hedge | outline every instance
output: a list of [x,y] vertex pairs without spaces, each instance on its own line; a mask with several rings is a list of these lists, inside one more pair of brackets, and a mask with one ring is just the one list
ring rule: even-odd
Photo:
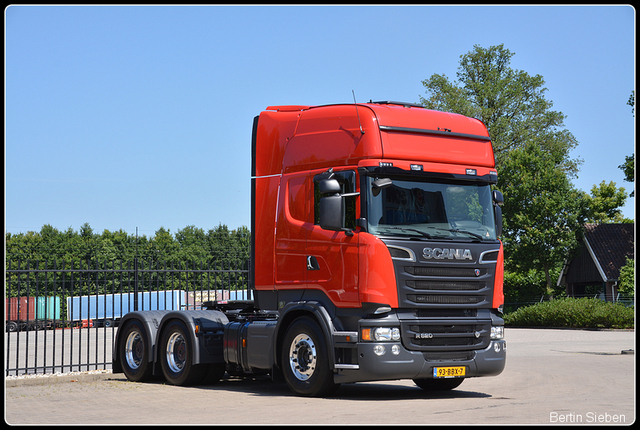
[[510,326],[521,326],[534,327],[538,326],[553,327],[584,328],[614,328],[623,329],[634,328],[634,307],[627,307],[622,304],[607,302],[594,298],[562,298],[525,307],[504,315],[505,325]]

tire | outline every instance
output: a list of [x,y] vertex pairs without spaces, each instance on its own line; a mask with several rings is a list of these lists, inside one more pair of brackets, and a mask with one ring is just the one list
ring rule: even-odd
[[425,390],[430,391],[446,391],[454,389],[458,387],[463,382],[465,378],[458,378],[436,379],[424,378],[426,379],[414,379],[413,382],[419,387]]
[[162,334],[160,346],[160,360],[163,373],[167,382],[173,385],[183,386],[192,385],[199,382],[202,382],[208,370],[206,365],[197,365],[193,364],[193,347],[191,339],[184,323],[178,320],[175,320],[168,323]]
[[335,391],[340,385],[333,382],[333,373],[329,366],[327,343],[319,326],[315,321],[307,317],[302,317],[295,320],[288,329],[284,338],[282,353],[282,367],[284,378],[288,386],[294,393],[302,396],[319,397],[328,395]]
[[142,382],[150,379],[153,367],[149,359],[150,355],[150,345],[146,333],[142,324],[137,320],[129,320],[124,328],[119,350],[119,358],[122,364],[123,372],[128,380],[135,382]]

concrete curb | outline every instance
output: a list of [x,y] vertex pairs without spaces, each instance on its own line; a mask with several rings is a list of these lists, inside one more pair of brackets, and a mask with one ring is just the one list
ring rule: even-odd
[[97,372],[93,371],[83,372],[77,372],[66,374],[43,374],[24,376],[13,378],[5,378],[5,388],[23,386],[29,386],[48,385],[73,382],[93,382],[111,380],[123,380],[125,379],[124,375],[112,374],[110,370]]

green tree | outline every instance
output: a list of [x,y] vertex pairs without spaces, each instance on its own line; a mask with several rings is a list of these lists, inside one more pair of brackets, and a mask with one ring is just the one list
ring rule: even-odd
[[534,143],[524,147],[513,150],[509,157],[505,159],[499,176],[499,186],[504,190],[505,202],[503,206],[504,220],[503,238],[505,245],[505,263],[508,269],[523,272],[533,269],[543,270],[546,279],[548,294],[552,293],[553,286],[551,272],[577,247],[577,238],[584,222],[583,214],[585,210],[583,194],[574,188],[564,172],[558,167],[557,160],[553,155]]
[[179,260],[187,262],[199,261],[200,262],[209,260],[210,256],[206,249],[206,237],[203,229],[191,225],[177,231],[175,238],[178,245],[177,256]]
[[618,284],[619,292],[625,296],[630,298],[634,298],[635,294],[635,280],[634,269],[635,263],[633,258],[627,258],[625,266],[621,267]]
[[230,230],[226,224],[220,224],[213,229],[210,229],[207,234],[207,245],[210,253],[214,261],[219,262],[227,262],[231,259],[235,258],[235,245],[232,239]]
[[487,49],[475,45],[473,50],[462,56],[457,73],[457,82],[450,82],[446,76],[435,74],[422,82],[426,90],[427,98],[420,96],[421,103],[427,108],[457,113],[480,119],[487,127],[491,136],[498,169],[512,150],[526,145],[532,142],[561,157],[559,165],[566,173],[572,176],[577,173],[581,160],[568,158],[570,150],[577,146],[577,141],[573,135],[564,128],[565,115],[560,112],[552,110],[553,103],[545,98],[544,78],[539,75],[532,76],[523,71],[510,68],[510,61],[514,54],[502,45],[494,46]]
[[627,196],[624,188],[617,188],[616,183],[612,181],[608,183],[602,181],[598,186],[594,185],[591,190],[591,195],[584,196],[587,213],[587,218],[586,222],[595,223],[618,223],[625,221],[620,208],[625,204]]
[[169,230],[161,226],[160,229],[156,231],[154,236],[148,241],[147,245],[144,249],[144,256],[152,261],[166,263],[173,262],[177,249],[177,244]]
[[250,258],[251,238],[251,232],[246,226],[242,226],[232,232],[234,239],[237,252],[238,259],[243,260],[247,260]]
[[[634,154],[625,157],[625,162],[617,167],[622,170],[625,176],[624,181],[634,183],[635,181],[635,158]],[[632,107],[632,116],[634,116],[635,102],[635,91],[632,91],[627,103],[629,105]],[[634,198],[634,191],[633,189],[629,196]]]
[[[625,176],[624,181],[634,183],[635,181],[635,163],[634,154],[625,157],[625,162],[617,167],[622,170]],[[634,191],[633,189],[629,196],[630,197],[634,197]]]

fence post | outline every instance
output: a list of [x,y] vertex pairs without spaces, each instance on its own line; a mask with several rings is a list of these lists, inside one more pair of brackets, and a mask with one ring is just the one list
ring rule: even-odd
[[139,311],[138,294],[138,260],[137,256],[135,257],[134,258],[134,310]]

